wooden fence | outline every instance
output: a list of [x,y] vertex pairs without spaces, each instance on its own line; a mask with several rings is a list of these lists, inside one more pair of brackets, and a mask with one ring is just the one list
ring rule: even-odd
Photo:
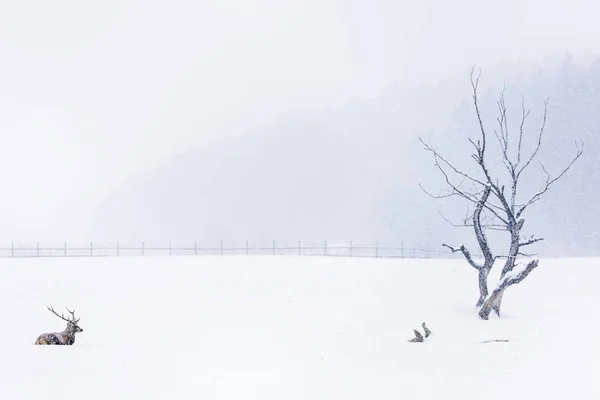
[[31,257],[88,257],[131,256],[226,255],[282,255],[315,256],[368,257],[383,258],[453,258],[458,256],[440,246],[435,248],[429,244],[419,247],[404,246],[404,242],[394,244],[377,242],[366,244],[347,242],[333,242],[324,241],[320,243],[310,242],[281,243],[274,241],[267,243],[263,242],[227,243],[222,241],[215,243],[201,243],[197,242],[185,243],[149,243],[143,242],[134,244],[117,242],[109,243],[39,243],[13,243],[0,247],[0,257],[4,258]]

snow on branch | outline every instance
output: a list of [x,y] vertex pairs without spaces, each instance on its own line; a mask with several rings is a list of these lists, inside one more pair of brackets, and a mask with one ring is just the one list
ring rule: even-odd
[[508,287],[519,283],[525,279],[533,269],[537,267],[539,263],[539,260],[535,259],[526,264],[521,264],[517,265],[514,269],[505,274],[503,278],[499,282],[497,287],[493,292],[502,291]]

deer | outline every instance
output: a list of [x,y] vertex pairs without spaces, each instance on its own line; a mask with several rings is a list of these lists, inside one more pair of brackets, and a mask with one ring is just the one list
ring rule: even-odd
[[67,322],[67,325],[64,331],[60,332],[44,333],[39,336],[35,341],[35,345],[73,345],[75,341],[75,337],[76,333],[83,332],[83,329],[78,326],[79,318],[75,318],[75,310],[70,311],[67,307],[66,309],[72,316],[66,318],[63,314],[59,315],[53,308],[52,306],[48,306],[48,310],[61,319]]

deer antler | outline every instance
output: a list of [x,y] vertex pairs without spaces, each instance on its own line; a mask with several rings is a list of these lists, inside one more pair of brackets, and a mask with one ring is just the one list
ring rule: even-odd
[[50,311],[58,317],[63,320],[67,322],[75,322],[75,318],[74,313],[75,310],[71,311],[67,308],[67,309],[71,314],[73,318],[72,320],[64,317],[63,313],[62,315],[62,312],[60,316],[54,309],[53,306],[47,306],[48,310]]
[[77,322],[79,321],[79,319],[75,317],[75,309],[71,310],[73,311],[70,310],[66,307],[65,307],[69,313],[70,313],[72,317],[72,321]]

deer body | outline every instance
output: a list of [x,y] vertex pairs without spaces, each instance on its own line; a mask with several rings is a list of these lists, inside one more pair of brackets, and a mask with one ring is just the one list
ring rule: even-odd
[[84,331],[78,325],[79,319],[75,319],[74,312],[67,309],[73,318],[66,318],[61,314],[60,316],[49,306],[48,309],[60,318],[67,322],[67,326],[65,330],[59,333],[58,332],[44,333],[39,336],[35,341],[35,345],[73,345],[75,341],[75,334]]
[[43,333],[36,339],[35,344],[38,345],[70,345],[74,344],[75,340],[75,332],[67,329],[65,331],[58,333],[57,332],[51,333]]

